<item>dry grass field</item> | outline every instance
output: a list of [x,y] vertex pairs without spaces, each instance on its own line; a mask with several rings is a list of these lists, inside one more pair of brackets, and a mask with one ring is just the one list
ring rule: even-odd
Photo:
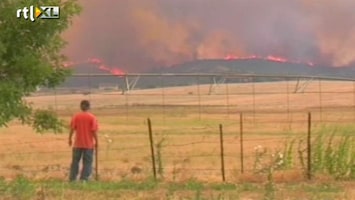
[[[100,180],[113,182],[127,180],[142,181],[152,176],[151,158],[148,133],[147,118],[151,118],[157,161],[158,177],[167,182],[183,183],[194,180],[212,184],[221,182],[221,167],[219,125],[223,124],[226,181],[230,183],[252,183],[263,184],[268,181],[266,174],[256,172],[256,147],[266,147],[269,155],[284,151],[286,143],[297,140],[294,147],[295,162],[294,167],[273,173],[276,184],[295,184],[305,182],[304,170],[297,156],[297,150],[304,150],[307,131],[307,112],[312,112],[312,133],[337,130],[351,135],[355,129],[355,88],[353,82],[311,82],[303,93],[293,93],[296,81],[272,83],[248,83],[221,85],[212,95],[208,94],[209,85],[179,87],[139,90],[134,90],[124,96],[119,92],[103,92],[86,95],[77,94],[37,96],[27,97],[28,101],[33,103],[34,107],[54,109],[68,125],[71,116],[78,111],[79,100],[90,99],[93,107],[92,112],[98,116],[100,128],[99,164],[98,168]],[[10,180],[19,175],[24,175],[34,181],[52,178],[66,181],[70,160],[71,151],[67,143],[67,133],[61,134],[49,133],[37,134],[29,127],[13,122],[8,127],[0,129],[0,176]],[[339,193],[329,197],[348,199],[355,199],[354,182],[341,183]],[[307,195],[302,186],[288,194],[289,186],[280,186],[278,197],[282,199]],[[244,152],[244,173],[241,172],[240,135],[240,112],[243,112]],[[260,199],[260,192],[263,188],[246,189],[242,199]],[[317,174],[316,181],[308,184],[325,184],[332,183],[333,178]],[[145,199],[146,192],[143,191],[138,199]],[[134,199],[131,193],[127,192],[126,199]],[[190,198],[197,194],[182,193]],[[160,197],[159,189],[154,194]],[[212,195],[214,190],[206,192]]]

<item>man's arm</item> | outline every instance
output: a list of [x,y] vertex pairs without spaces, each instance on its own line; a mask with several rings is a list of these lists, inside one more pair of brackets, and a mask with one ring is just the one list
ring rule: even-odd
[[71,148],[72,144],[72,137],[75,131],[75,127],[76,125],[75,120],[75,116],[74,116],[71,121],[70,128],[68,143]]
[[69,146],[72,146],[72,137],[74,133],[74,129],[72,128],[71,128],[69,134],[69,138],[68,142]]

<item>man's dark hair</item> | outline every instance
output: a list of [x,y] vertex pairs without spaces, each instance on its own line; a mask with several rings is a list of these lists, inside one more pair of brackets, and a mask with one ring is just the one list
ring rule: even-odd
[[82,111],[86,111],[90,109],[90,102],[87,100],[82,100],[80,104],[80,107]]

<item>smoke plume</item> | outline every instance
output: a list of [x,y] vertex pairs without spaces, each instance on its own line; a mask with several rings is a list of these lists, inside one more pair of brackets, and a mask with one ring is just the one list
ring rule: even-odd
[[255,56],[262,57],[273,56],[299,62],[311,62],[319,65],[346,66],[355,62],[355,0],[286,0],[159,0],[80,0],[84,11],[74,22],[73,26],[65,33],[65,37],[69,44],[64,53],[72,60],[81,60],[91,57],[99,57],[112,66],[118,67],[130,72],[141,72],[153,67],[168,66],[174,64],[196,59],[216,59],[223,58],[227,55],[233,55],[237,57]]

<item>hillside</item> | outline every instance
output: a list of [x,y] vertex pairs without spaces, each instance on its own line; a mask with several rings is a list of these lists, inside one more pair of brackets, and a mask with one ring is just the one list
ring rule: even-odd
[[[315,76],[323,76],[338,77],[351,78],[355,77],[355,67],[339,68],[321,66],[313,67],[305,64],[274,62],[265,60],[251,59],[247,59],[245,60],[198,60],[176,65],[169,67],[162,67],[146,71],[146,73],[208,73],[225,74],[232,73],[253,74],[262,75],[260,74],[270,75]],[[205,77],[170,77],[161,79],[156,77],[141,77],[138,82],[136,87],[141,88],[151,88],[165,86],[174,86],[189,85],[199,83],[210,83],[212,79]],[[124,80],[122,77],[115,76],[111,77],[71,77],[60,87],[85,87],[96,88],[103,84],[114,85],[124,85]],[[81,65],[74,68],[74,74],[108,74],[110,73],[98,69],[95,65],[89,64]],[[264,78],[256,80],[257,81],[273,81]],[[237,82],[241,80],[226,80],[230,82]]]
[[169,68],[162,68],[154,70],[153,71],[161,73],[243,73],[254,74],[277,75],[296,75],[294,76],[303,75],[324,76],[347,77],[352,78],[355,74],[355,68],[348,67],[346,68],[339,68],[323,66],[311,66],[304,64],[292,63],[278,62],[274,62],[266,60],[254,59],[246,59],[244,60],[200,60],[194,61],[172,66]]

